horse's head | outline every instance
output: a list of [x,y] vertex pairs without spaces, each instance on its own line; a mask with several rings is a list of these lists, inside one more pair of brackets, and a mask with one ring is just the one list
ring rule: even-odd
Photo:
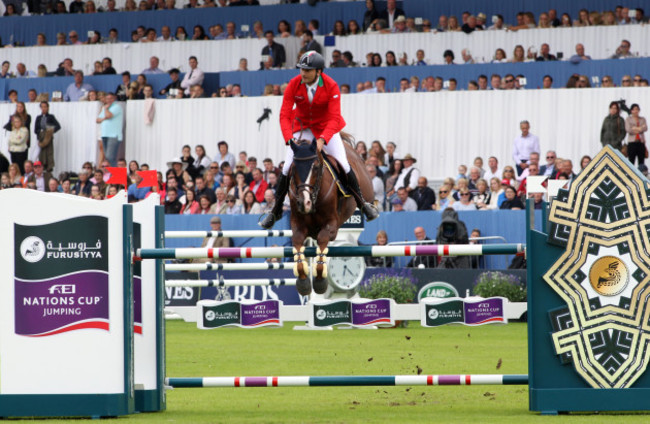
[[323,159],[321,154],[317,151],[316,142],[314,141],[310,143],[304,140],[298,144],[291,143],[291,147],[294,153],[292,177],[295,185],[295,197],[299,212],[303,214],[314,213],[322,176]]

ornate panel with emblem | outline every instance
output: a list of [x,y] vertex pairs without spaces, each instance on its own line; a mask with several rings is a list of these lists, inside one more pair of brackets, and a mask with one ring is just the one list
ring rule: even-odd
[[606,147],[593,160],[551,203],[546,226],[548,234],[530,230],[532,223],[528,223],[529,362],[530,409],[547,413],[566,411],[649,410],[650,378],[648,371],[650,328],[650,187],[648,181],[617,150]]

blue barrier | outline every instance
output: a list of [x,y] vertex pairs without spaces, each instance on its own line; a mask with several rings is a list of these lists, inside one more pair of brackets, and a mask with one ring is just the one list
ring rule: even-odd
[[[386,78],[386,88],[391,91],[398,91],[399,80],[404,77],[418,76],[421,80],[429,76],[440,76],[446,80],[453,77],[458,81],[458,90],[464,90],[470,80],[476,80],[480,74],[486,75],[497,74],[504,76],[509,73],[515,75],[522,74],[527,78],[528,84],[525,88],[536,89],[541,87],[543,77],[548,74],[554,79],[553,88],[564,87],[569,77],[575,73],[591,76],[611,75],[618,86],[623,75],[645,74],[650,66],[650,58],[620,60],[600,60],[584,61],[576,65],[569,62],[506,64],[498,64],[411,66],[372,68],[332,68],[325,71],[340,84],[349,84],[355,93],[357,83],[368,80],[373,81],[380,76]],[[218,87],[236,83],[241,85],[243,94],[249,96],[262,95],[265,84],[283,84],[298,74],[296,70],[275,70],[273,71],[205,73],[204,89],[208,96],[217,91]],[[12,79],[0,79],[0,97],[6,101],[8,90],[15,89],[19,94],[19,100],[26,101],[28,89],[33,88],[40,92],[64,91],[73,82],[73,77],[51,77],[47,78]],[[84,79],[98,90],[113,91],[121,82],[121,76],[88,76]],[[171,81],[169,75],[148,75],[148,82],[152,84],[156,94]]]
[[[56,41],[56,32],[74,30],[83,35],[92,30],[98,30],[103,35],[107,35],[110,28],[117,28],[120,41],[130,41],[130,33],[140,25],[154,28],[159,32],[164,24],[172,27],[183,26],[190,35],[195,24],[202,25],[206,28],[217,23],[235,22],[238,29],[243,23],[251,26],[258,18],[263,24],[265,29],[276,30],[279,20],[286,19],[292,24],[299,19],[305,20],[318,19],[321,25],[321,33],[331,33],[335,20],[342,20],[347,23],[352,18],[362,23],[365,8],[365,1],[345,2],[317,3],[315,7],[304,4],[197,9],[186,9],[170,11],[127,12],[19,17],[1,17],[0,36],[4,43],[21,43],[34,46],[37,33],[44,33],[50,45]],[[558,0],[504,0],[497,2],[486,2],[482,0],[459,0],[451,2],[424,0],[405,0],[398,3],[408,16],[430,18],[435,27],[438,17],[442,14],[453,14],[459,16],[465,10],[475,13],[484,12],[489,17],[495,14],[502,14],[507,23],[514,23],[517,11],[531,11],[537,16],[543,11],[555,8],[559,14],[566,12],[576,19],[579,9],[586,8],[590,10],[613,10],[620,0],[585,0],[573,2]],[[385,2],[377,0],[377,10],[385,10]]]

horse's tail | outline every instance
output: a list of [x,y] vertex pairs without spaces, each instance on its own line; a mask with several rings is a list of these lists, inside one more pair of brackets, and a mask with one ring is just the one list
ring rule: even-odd
[[355,147],[355,143],[353,142],[355,141],[354,137],[350,134],[346,132],[342,131],[340,131],[340,135],[342,139],[342,140],[346,142],[353,148]]

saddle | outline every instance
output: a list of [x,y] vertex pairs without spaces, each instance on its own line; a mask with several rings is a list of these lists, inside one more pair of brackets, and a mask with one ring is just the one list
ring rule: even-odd
[[345,174],[342,170],[342,168],[338,161],[324,152],[322,152],[325,168],[329,171],[332,176],[334,181],[337,186],[340,193],[345,197],[349,197],[352,195],[350,191],[347,187],[347,178]]

